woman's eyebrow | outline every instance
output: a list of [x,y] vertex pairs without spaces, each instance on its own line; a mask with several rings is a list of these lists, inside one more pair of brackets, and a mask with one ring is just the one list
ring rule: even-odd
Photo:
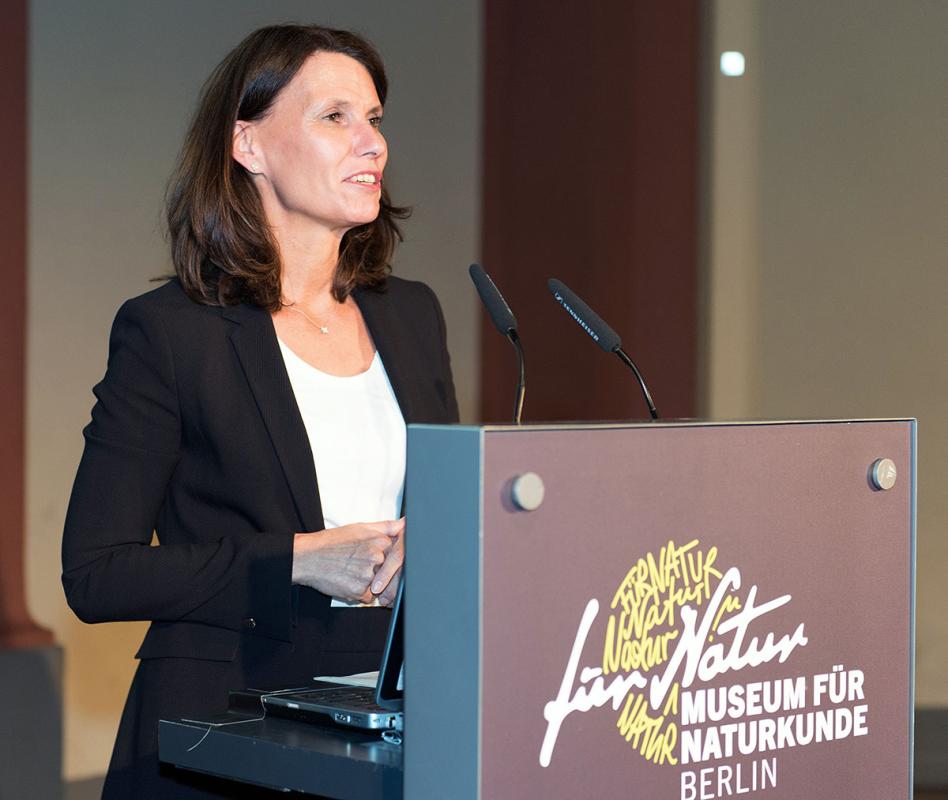
[[[319,108],[334,107],[343,110],[350,110],[353,104],[347,100],[335,98],[328,98],[330,99],[316,101],[312,106],[313,109]],[[371,116],[382,113],[383,109],[382,105],[378,104],[367,111],[367,115]]]

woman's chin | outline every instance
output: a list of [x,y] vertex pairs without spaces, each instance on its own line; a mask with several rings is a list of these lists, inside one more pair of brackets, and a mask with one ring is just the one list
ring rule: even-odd
[[353,215],[349,222],[346,225],[347,229],[351,229],[363,226],[373,222],[379,217],[379,210],[377,207],[373,212],[357,215]]

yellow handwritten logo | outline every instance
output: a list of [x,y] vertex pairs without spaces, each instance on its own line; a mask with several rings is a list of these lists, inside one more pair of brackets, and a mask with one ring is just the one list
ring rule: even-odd
[[[602,661],[602,675],[636,670],[644,675],[668,662],[670,646],[680,635],[680,609],[684,606],[698,607],[707,604],[723,575],[715,566],[719,551],[714,547],[702,548],[697,538],[683,545],[670,541],[655,554],[649,552],[631,567],[614,594],[606,629]],[[677,760],[674,754],[678,739],[678,711],[680,683],[673,682],[659,714],[650,708],[644,692],[636,688],[629,691],[616,724],[619,732],[638,754],[651,763],[676,765]],[[742,607],[737,595],[727,594],[713,620],[709,642],[724,616]]]

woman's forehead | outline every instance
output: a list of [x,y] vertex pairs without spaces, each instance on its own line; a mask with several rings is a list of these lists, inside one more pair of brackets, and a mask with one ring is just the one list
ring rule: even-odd
[[283,93],[308,106],[317,103],[332,101],[353,106],[370,107],[380,104],[373,80],[369,72],[361,63],[346,55],[332,52],[317,52],[308,57],[295,76],[286,87]]

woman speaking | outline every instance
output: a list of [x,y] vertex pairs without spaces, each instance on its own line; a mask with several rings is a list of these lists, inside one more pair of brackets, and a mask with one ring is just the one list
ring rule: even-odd
[[63,581],[69,604],[83,621],[150,620],[106,779],[104,798],[229,797],[234,790],[190,787],[157,760],[157,720],[222,712],[230,689],[302,685],[318,674],[343,674],[377,668],[389,613],[372,607],[392,603],[400,576],[405,528],[401,518],[407,422],[454,423],[457,410],[440,306],[428,286],[388,276],[404,210],[391,204],[383,182],[388,150],[380,129],[387,86],[382,62],[372,46],[351,33],[312,26],[276,26],[255,31],[224,59],[206,84],[169,189],[167,215],[176,278],[122,306],[113,324],[106,375],[99,384],[68,511],[63,542]]

